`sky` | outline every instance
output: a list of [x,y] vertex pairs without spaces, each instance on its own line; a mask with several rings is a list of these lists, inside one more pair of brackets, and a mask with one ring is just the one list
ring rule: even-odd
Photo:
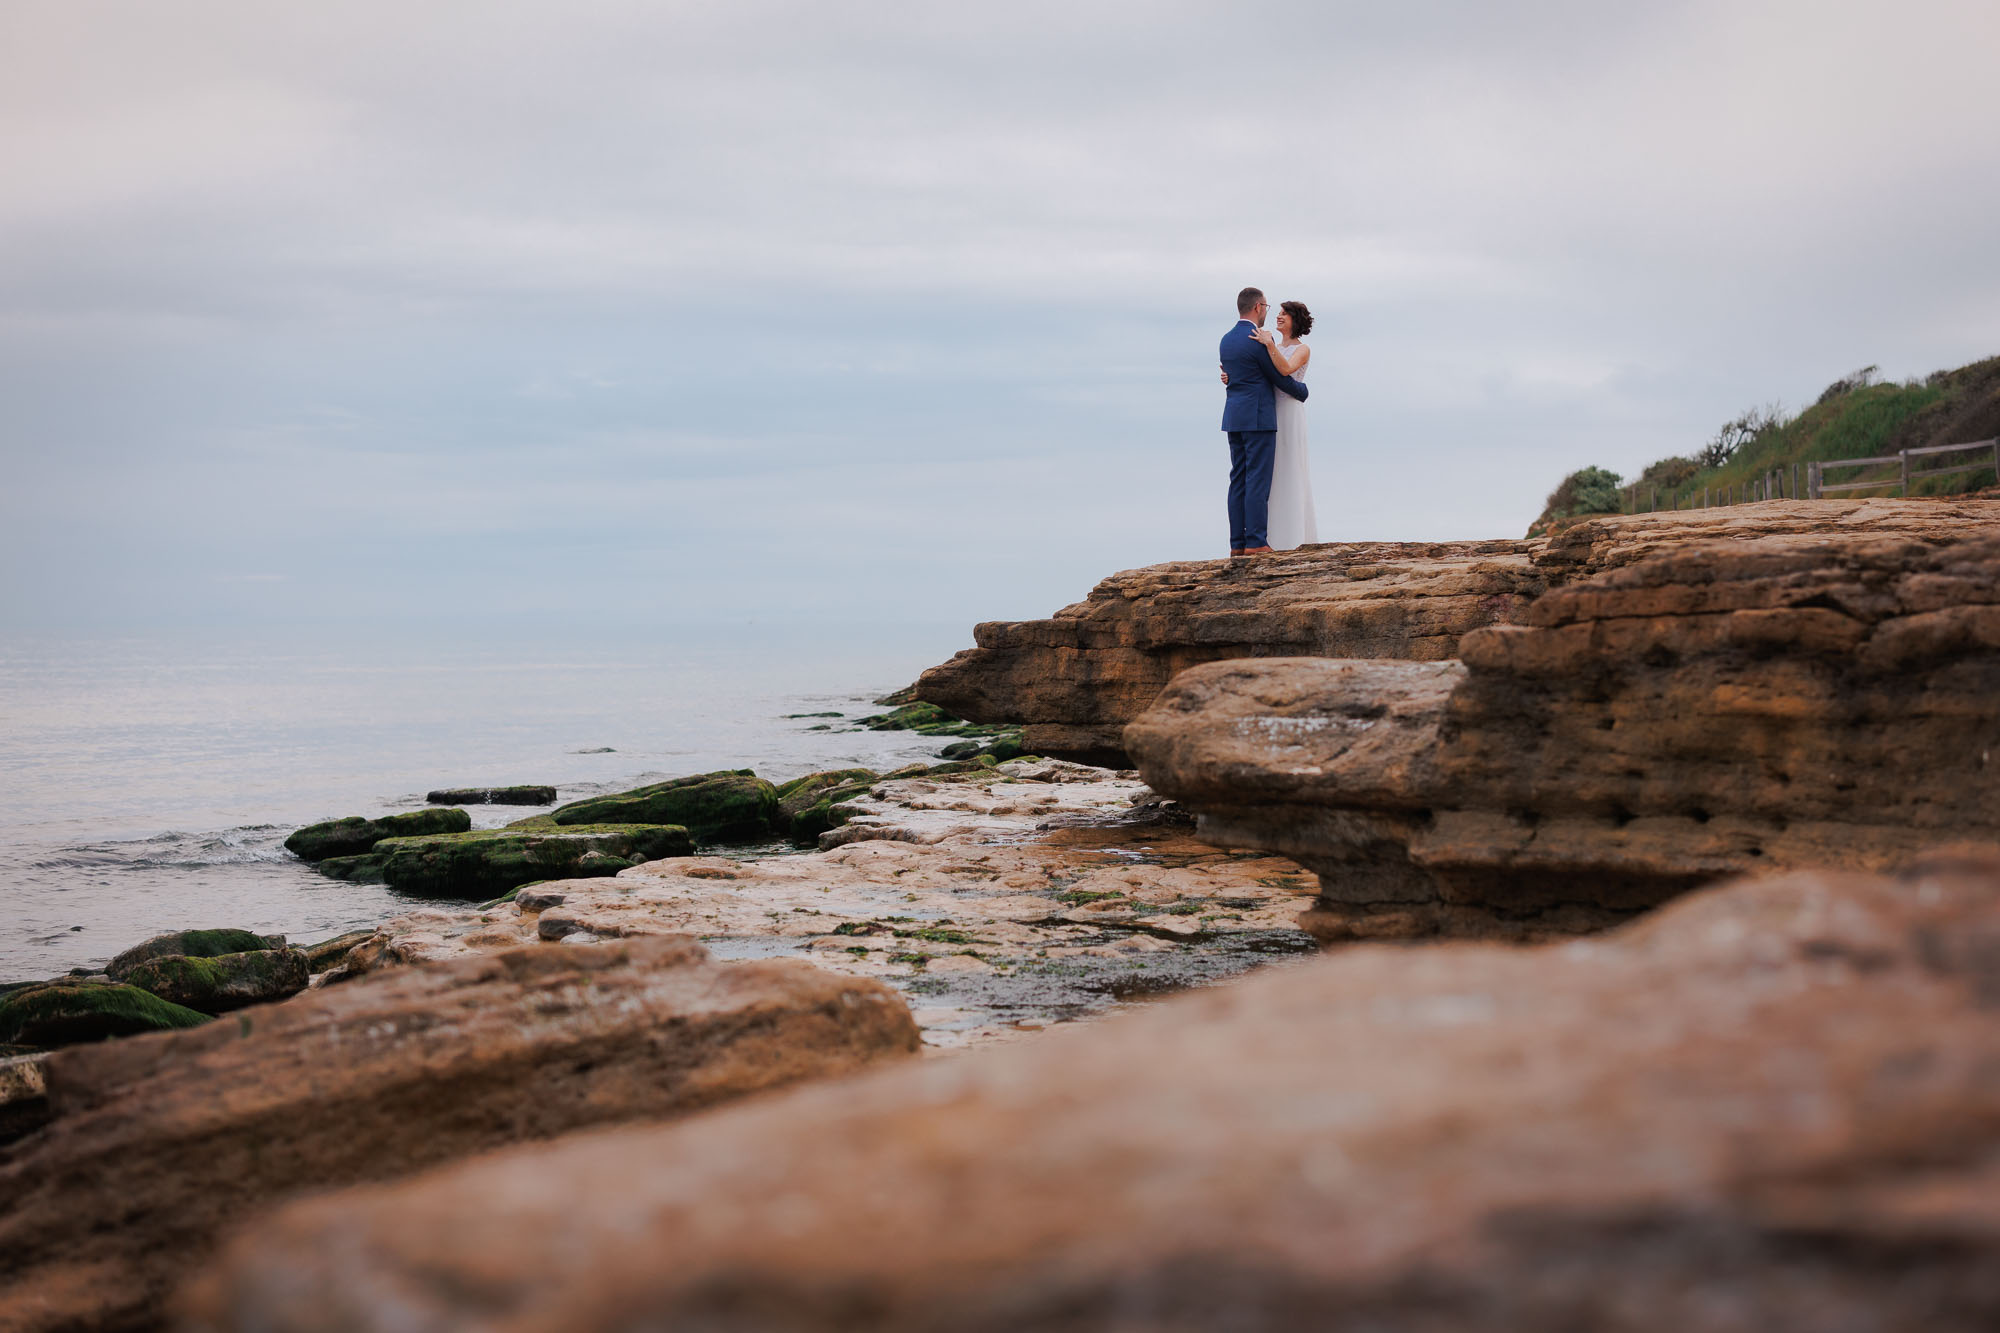
[[1117,569],[1224,553],[1226,460],[1214,351],[1244,284],[1313,308],[1309,446],[1323,540],[1518,537],[1564,473],[1590,463],[1625,473],[1696,446],[1748,405],[1809,403],[1828,382],[1867,363],[1898,379],[2000,353],[2000,110],[1991,73],[2000,15],[1990,0],[1505,3],[816,3],[500,0],[274,5],[267,0],[3,0],[0,25],[0,623],[14,627],[518,625],[531,634],[605,623],[956,622],[1045,616]]

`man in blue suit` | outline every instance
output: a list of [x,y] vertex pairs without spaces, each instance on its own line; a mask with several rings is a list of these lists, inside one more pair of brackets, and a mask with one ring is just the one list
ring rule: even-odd
[[1307,385],[1279,372],[1266,347],[1251,335],[1263,325],[1269,305],[1260,289],[1244,288],[1237,298],[1238,322],[1220,341],[1220,359],[1227,381],[1222,428],[1228,435],[1231,463],[1228,496],[1231,557],[1268,552],[1267,522],[1277,426],[1274,391],[1281,390],[1302,401],[1308,397]]

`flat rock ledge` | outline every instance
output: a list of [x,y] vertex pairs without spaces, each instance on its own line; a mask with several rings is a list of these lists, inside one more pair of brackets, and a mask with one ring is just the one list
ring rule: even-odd
[[2000,892],[1992,863],[1923,867],[1902,878],[1804,872],[1698,892],[1615,934],[1533,948],[1457,942],[1419,949],[1368,945],[1036,1041],[802,1088],[668,1126],[592,1133],[459,1165],[410,1182],[303,1201],[243,1232],[183,1305],[192,1331],[250,1333],[482,1328],[600,1333],[640,1329],[881,1330],[1441,1330],[1614,1329],[1624,1333],[1974,1332],[2000,1321]]
[[1601,928],[1699,885],[1762,868],[1882,869],[1955,841],[2000,842],[2000,805],[1992,800],[2000,714],[2000,502],[1918,504],[1929,525],[1840,523],[1796,531],[1700,533],[1543,594],[1517,623],[1473,630],[1460,641],[1458,662],[1263,660],[1214,664],[1184,672],[1123,735],[1149,784],[1197,812],[1205,839],[1292,856],[1319,875],[1320,897],[1303,924],[1324,941],[1450,933],[1524,939]]
[[947,776],[883,781],[837,807],[842,823],[822,836],[822,850],[803,854],[669,857],[605,878],[549,881],[523,888],[512,901],[477,910],[412,912],[387,923],[326,979],[388,965],[455,958],[542,940],[568,945],[662,934],[696,936],[720,958],[799,957],[837,975],[881,979],[908,996],[929,1049],[949,1049],[1017,1037],[1053,1023],[1097,1016],[1128,1000],[1233,977],[1262,964],[1303,956],[1315,947],[1296,922],[1315,890],[1311,875],[1284,857],[1218,848],[1193,837],[1191,819],[1161,805],[1135,775],[1050,760],[1019,761]]
[[1603,517],[1533,540],[1436,543],[1326,543],[1252,559],[1174,562],[1123,572],[1102,581],[1085,599],[1044,620],[982,623],[974,631],[976,646],[925,672],[914,688],[917,697],[981,724],[1025,724],[1023,743],[1028,752],[1127,766],[1122,728],[1141,714],[1175,675],[1193,666],[1226,659],[1301,656],[1429,661],[1458,657],[1461,637],[1475,629],[1523,622],[1527,608],[1549,591],[1689,545],[1864,535],[1928,541],[1965,520],[1992,521],[1993,501],[1865,500],[1761,503],[1679,513]]
[[919,1040],[905,1004],[887,987],[786,961],[719,965],[695,942],[676,937],[575,949],[533,948],[384,973],[354,984],[236,1013],[203,1027],[62,1050],[39,1065],[54,1121],[0,1153],[0,1255],[5,1255],[0,1331],[159,1328],[167,1295],[209,1256],[218,1233],[276,1201],[318,1189],[392,1178],[471,1154],[586,1127],[672,1116],[808,1078],[836,1075],[914,1053]]

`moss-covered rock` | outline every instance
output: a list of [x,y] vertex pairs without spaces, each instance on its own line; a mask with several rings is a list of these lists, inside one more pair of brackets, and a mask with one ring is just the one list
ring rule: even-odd
[[978,756],[988,756],[999,762],[1005,762],[1024,756],[1027,752],[1022,740],[1022,733],[1016,730],[1007,732],[998,737],[977,752]]
[[1012,729],[1004,725],[972,723],[959,718],[934,704],[914,701],[889,712],[859,719],[860,724],[867,729],[882,731],[909,730],[921,735],[934,736],[985,737],[999,735]]
[[385,838],[454,833],[470,830],[470,816],[462,808],[420,810],[373,819],[354,816],[301,828],[286,839],[284,846],[303,859],[311,861],[364,854]]
[[959,740],[944,746],[938,753],[939,758],[947,761],[971,758],[978,754],[982,748],[976,740]]
[[206,1014],[217,1014],[251,1005],[281,1000],[306,988],[310,978],[307,954],[292,947],[241,952],[210,957],[171,956],[151,959],[130,969],[126,981],[162,999]]
[[193,1027],[209,1021],[209,1016],[162,999],[136,986],[116,983],[60,982],[12,993],[0,1001],[0,1043],[50,1048],[154,1031]]
[[817,803],[825,793],[833,788],[872,783],[878,780],[878,775],[872,770],[858,767],[812,773],[777,786],[779,821],[787,826],[802,811]]
[[205,958],[246,951],[268,950],[283,947],[286,941],[282,935],[265,936],[246,930],[230,928],[217,928],[179,931],[156,936],[117,955],[104,969],[112,980],[123,981],[134,968],[150,960],[172,956]]
[[833,812],[833,807],[868,791],[880,778],[872,771],[863,767],[810,774],[785,784],[779,790],[779,816],[788,838],[800,846],[814,845],[820,833],[843,822]]
[[327,858],[314,863],[313,868],[319,873],[328,877],[349,882],[368,883],[383,883],[383,868],[386,858],[380,853],[372,851],[361,855]]
[[564,826],[591,824],[653,824],[682,826],[700,844],[759,841],[771,836],[778,803],[778,790],[746,769],[693,775],[624,792],[570,803],[553,812],[554,823]]
[[484,902],[535,880],[605,876],[652,859],[690,854],[694,847],[687,829],[676,824],[575,825],[553,830],[502,829],[389,840],[377,845],[384,881],[396,891]]

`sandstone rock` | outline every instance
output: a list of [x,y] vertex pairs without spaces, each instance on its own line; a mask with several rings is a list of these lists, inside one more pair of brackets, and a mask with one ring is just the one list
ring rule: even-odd
[[790,1330],[1303,1329],[1805,1333],[1971,1333],[2000,1324],[2000,897],[1992,863],[1890,879],[1803,873],[1702,892],[1606,938],[1527,949],[1481,944],[1356,948],[1298,967],[1019,1045],[818,1086],[671,1126],[595,1133],[465,1163],[418,1180],[303,1201],[241,1234],[187,1303],[191,1329],[285,1333],[478,1327],[575,1332],[669,1328]]
[[198,1026],[210,1022],[210,1016],[170,1002],[134,986],[114,983],[60,981],[18,990],[0,998],[0,1042],[45,1049],[143,1033]]
[[351,950],[371,937],[375,933],[371,930],[357,930],[348,932],[319,943],[301,947],[307,958],[309,972],[317,974],[339,965]]
[[715,965],[694,942],[674,938],[583,949],[518,951],[385,975],[258,1009],[199,1030],[60,1053],[46,1067],[56,1121],[0,1163],[0,1246],[10,1276],[0,1329],[158,1327],[165,1294],[203,1260],[217,1232],[273,1200],[332,1185],[396,1177],[439,1162],[584,1126],[669,1116],[810,1077],[840,1073],[915,1050],[917,1038],[905,1007],[887,988],[789,962]]
[[1355,543],[1318,545],[1255,560],[1178,562],[1119,573],[1099,584],[1086,599],[1042,621],[981,623],[975,630],[976,647],[924,673],[914,688],[920,697],[977,722],[1026,723],[1021,745],[1037,754],[1073,755],[1124,767],[1122,728],[1147,707],[1173,676],[1193,665],[1232,658],[1299,655],[1433,660],[1451,657],[1466,630],[1516,618],[1549,581],[1531,558],[1543,545],[1519,540],[1438,544]]
[[113,980],[124,980],[133,968],[150,960],[173,956],[204,958],[245,951],[281,948],[285,943],[284,936],[267,936],[240,929],[218,928],[172,932],[153,937],[117,955],[105,968],[106,975]]
[[682,826],[700,844],[757,841],[770,837],[778,800],[776,789],[747,769],[692,775],[607,796],[573,802],[552,812],[557,825],[653,824]]
[[44,1068],[48,1055],[43,1052],[7,1056],[0,1054],[0,1145],[5,1145],[45,1125],[50,1118]]
[[679,826],[634,823],[539,829],[503,829],[385,840],[374,849],[380,876],[392,889],[427,896],[485,900],[535,880],[610,875],[657,857],[686,854],[693,849],[687,830]]
[[268,949],[204,957],[172,956],[151,959],[130,969],[126,981],[165,1000],[205,1014],[217,1014],[253,1005],[278,1001],[304,990],[311,976],[308,955],[299,949]]
[[423,910],[391,920],[325,978],[332,984],[382,968],[550,941],[568,944],[670,933],[697,934],[722,957],[766,957],[789,952],[833,973],[880,978],[909,994],[927,1045],[946,1048],[1009,1040],[1050,1023],[1102,1014],[1127,1000],[1222,979],[1311,952],[1295,918],[1314,892],[1311,877],[1285,858],[1219,850],[1190,837],[1185,818],[1162,814],[1146,788],[1130,776],[1050,760],[880,782],[844,804],[841,846],[816,854],[742,858],[700,856],[660,859],[607,878],[552,881],[473,911]]
[[425,798],[428,803],[439,805],[494,804],[529,805],[552,805],[558,797],[555,786],[516,785],[496,788],[464,788],[432,790]]
[[470,816],[460,809],[426,809],[372,819],[355,816],[305,827],[286,838],[285,847],[307,861],[318,861],[326,858],[356,856],[369,852],[377,843],[387,838],[461,832],[471,829]]
[[[1846,520],[1847,508],[1807,502],[1782,507],[1762,534],[1739,518],[1713,538],[1682,522],[1672,543],[1621,559],[1590,557],[1596,571],[1544,594],[1517,624],[1473,630],[1460,643],[1463,668],[1398,663],[1242,662],[1199,668],[1180,677],[1125,736],[1150,784],[1201,814],[1203,835],[1224,844],[1283,852],[1321,874],[1321,903],[1305,924],[1324,939],[1467,932],[1523,937],[1602,926],[1700,884],[1762,867],[1885,868],[1942,842],[2000,839],[2000,809],[1989,797],[2000,723],[2000,503],[1963,501],[1891,507],[1881,527]],[[1801,526],[1800,515],[1837,509],[1830,523]]]
[[975,628],[977,646],[926,672],[914,687],[917,696],[974,721],[1027,723],[1023,743],[1028,750],[1126,766],[1121,733],[1180,671],[1206,662],[1239,658],[1300,656],[1431,661],[1456,657],[1460,638],[1471,630],[1521,621],[1528,606],[1548,590],[1697,543],[1790,542],[1867,537],[1928,541],[1968,522],[1991,523],[1994,501],[1924,500],[1776,502],[1641,516],[1610,516],[1578,524],[1551,538],[1497,542],[1321,544],[1252,560],[1177,562],[1120,573],[1100,583],[1085,600],[1041,621],[985,623]]

